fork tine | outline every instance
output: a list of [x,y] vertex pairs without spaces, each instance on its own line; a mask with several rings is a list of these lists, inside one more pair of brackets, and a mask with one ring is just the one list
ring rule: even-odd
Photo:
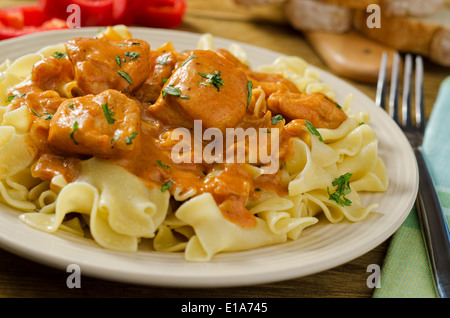
[[404,76],[404,80],[402,102],[402,125],[404,128],[411,129],[412,127],[412,121],[411,110],[412,106],[411,97],[411,90],[412,86],[411,82],[412,76],[412,58],[411,54],[407,54],[405,57]]
[[390,93],[389,98],[389,111],[388,111],[391,117],[398,123],[399,123],[398,97],[398,83],[399,79],[400,59],[400,55],[397,51],[394,55],[393,60],[391,79]]
[[381,108],[385,109],[386,90],[387,82],[388,54],[387,52],[383,52],[381,59],[379,70],[378,80],[377,85],[376,99],[375,101],[377,106],[381,107]]
[[417,55],[415,59],[415,65],[416,69],[415,74],[415,105],[416,123],[416,127],[423,133],[424,133],[426,121],[425,114],[424,104],[423,87],[423,60],[421,56]]

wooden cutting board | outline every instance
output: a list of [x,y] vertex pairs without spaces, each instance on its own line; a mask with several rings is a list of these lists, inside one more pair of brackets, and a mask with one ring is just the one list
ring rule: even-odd
[[390,73],[392,62],[392,58],[396,50],[366,38],[354,32],[350,32],[342,34],[338,34],[326,32],[311,31],[304,34],[312,46],[331,70],[338,74],[353,80],[369,83],[376,83],[377,81],[382,53],[385,51],[389,53],[388,76]]

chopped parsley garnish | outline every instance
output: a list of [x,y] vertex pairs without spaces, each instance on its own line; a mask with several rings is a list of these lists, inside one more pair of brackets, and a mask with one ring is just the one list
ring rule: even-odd
[[255,192],[259,192],[262,190],[259,188],[255,188],[254,190]]
[[78,146],[78,142],[75,140],[74,136],[75,130],[76,132],[79,128],[78,127],[78,123],[76,120],[73,125],[73,129],[71,133],[70,134],[71,139],[72,139],[76,146],[77,144]]
[[37,117],[42,117],[42,115],[41,115],[34,110],[35,109],[29,108]]
[[321,135],[313,125],[307,120],[304,122],[306,122],[306,126],[309,131],[314,135],[318,136],[320,141],[323,142],[324,142],[322,137]]
[[127,56],[131,58],[130,61],[134,60],[135,59],[140,57],[140,54],[137,52],[131,52],[127,51],[126,53],[125,51],[125,56]]
[[134,138],[135,140],[137,133],[138,135],[138,132],[134,132],[130,135],[132,136],[127,136],[126,139],[126,144],[128,145],[130,145],[134,142],[132,142]]
[[247,86],[248,95],[247,104],[247,109],[251,101],[252,97],[252,91],[253,83],[252,81],[248,81]]
[[190,97],[185,95],[182,95],[180,89],[169,85],[170,86],[164,87],[164,89],[162,91],[162,96],[164,99],[166,95],[170,95],[186,99],[190,99]]
[[168,63],[169,53],[165,53],[167,54],[160,55],[156,60],[157,63],[161,65],[167,65]]
[[339,109],[342,109],[342,107],[336,102],[328,97],[329,96],[324,95],[324,98],[336,105]]
[[157,160],[158,165],[165,169],[169,169],[170,167],[170,165],[167,165],[163,164],[161,160]]
[[33,109],[32,108],[28,108],[38,117],[43,118],[46,120],[50,120],[52,119],[54,115],[46,111],[43,112],[43,113],[48,116],[44,117],[42,117],[44,116],[40,114]]
[[197,58],[197,56],[195,55],[193,55],[191,56],[181,64],[181,68],[182,67],[186,64],[191,60],[195,58]]
[[12,95],[8,96],[6,100],[4,101],[6,102],[10,102],[16,98],[20,98],[25,96],[27,94],[25,93],[18,95]]
[[161,190],[161,192],[164,192],[168,190],[173,184],[173,182],[171,181],[167,181],[166,183],[162,185]]
[[68,107],[73,110],[74,108],[74,104],[72,103],[68,103]]
[[169,80],[165,78],[160,78],[162,79],[162,83],[165,84],[167,84],[165,83]]
[[220,86],[225,84],[222,78],[221,77],[220,70],[216,72],[218,73],[214,73],[204,74],[199,72],[198,74],[203,77],[207,79],[207,81],[206,83],[202,82],[200,82],[200,84],[205,85],[211,84],[216,88],[219,93],[220,89]]
[[130,44],[119,44],[117,45],[123,47],[127,46],[136,45],[140,45],[140,43],[138,42],[133,42]]
[[55,58],[61,59],[65,57],[66,55],[66,53],[58,52],[54,52],[53,55]]
[[332,185],[336,187],[335,192],[331,194],[328,186],[327,190],[329,197],[330,200],[333,200],[342,206],[349,206],[353,203],[348,199],[344,197],[351,192],[351,190],[349,182],[352,175],[351,173],[347,173],[333,180]]
[[283,121],[284,120],[283,116],[279,114],[280,115],[277,115],[271,118],[271,124],[274,125],[278,124],[278,123]]
[[115,60],[119,67],[121,67],[121,60],[119,56],[120,55],[116,55]]
[[46,111],[44,111],[44,114],[48,116],[44,117],[45,120],[50,120],[52,119],[54,115]]
[[108,104],[106,103],[107,104],[102,104],[103,111],[107,120],[109,124],[114,124],[116,120],[113,118],[112,118],[115,114],[108,108]]
[[119,69],[118,74],[121,76],[131,85],[133,85],[131,77],[125,72],[120,70]]

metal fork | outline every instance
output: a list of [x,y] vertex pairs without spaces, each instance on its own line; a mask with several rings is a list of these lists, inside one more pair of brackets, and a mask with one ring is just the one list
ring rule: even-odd
[[413,58],[410,54],[406,54],[404,62],[404,70],[401,109],[399,101],[399,73],[401,61],[400,54],[395,54],[393,59],[389,100],[386,105],[388,53],[384,52],[382,56],[377,87],[376,104],[386,110],[399,125],[407,137],[415,153],[419,171],[419,191],[416,202],[430,263],[434,277],[434,281],[438,294],[442,298],[448,298],[450,294],[450,238],[449,229],[442,210],[433,181],[422,154],[421,146],[425,129],[425,122],[423,88],[423,62],[420,56],[415,56],[415,104],[413,108],[412,96],[413,68]]

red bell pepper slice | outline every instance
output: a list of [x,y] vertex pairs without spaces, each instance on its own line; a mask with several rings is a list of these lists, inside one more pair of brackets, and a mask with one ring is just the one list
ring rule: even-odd
[[63,29],[67,28],[66,22],[58,19],[48,19],[42,10],[36,6],[20,6],[7,9],[0,10],[0,39],[7,39],[32,33],[48,30]]
[[172,28],[181,24],[187,5],[185,0],[154,0],[148,1],[142,0],[137,2],[138,8],[135,9],[134,23],[142,26],[162,28]]
[[134,24],[151,27],[172,28],[181,24],[187,5],[185,0],[39,0],[38,4],[47,15],[49,17],[54,17],[66,20],[70,13],[67,12],[67,7],[71,4],[77,4],[80,8],[80,26],[103,26],[119,24],[129,25]]
[[72,11],[67,12],[69,5],[74,4],[79,6],[80,10],[80,26],[104,26],[117,24],[115,17],[115,15],[121,15],[123,12],[116,12],[118,8],[122,7],[124,11],[127,7],[125,6],[114,5],[122,2],[128,2],[125,0],[117,1],[119,0],[39,0],[38,5],[46,14],[49,17],[54,17],[66,20],[71,15]]
[[4,39],[45,30],[59,29],[68,28],[67,23],[68,19],[74,11],[68,11],[68,6],[72,4],[78,5],[80,9],[80,26],[104,26],[120,24],[132,25],[133,24],[150,27],[167,28],[172,28],[181,24],[187,6],[185,0],[39,0],[37,5],[33,6],[22,6],[4,10],[0,10],[0,39]]

